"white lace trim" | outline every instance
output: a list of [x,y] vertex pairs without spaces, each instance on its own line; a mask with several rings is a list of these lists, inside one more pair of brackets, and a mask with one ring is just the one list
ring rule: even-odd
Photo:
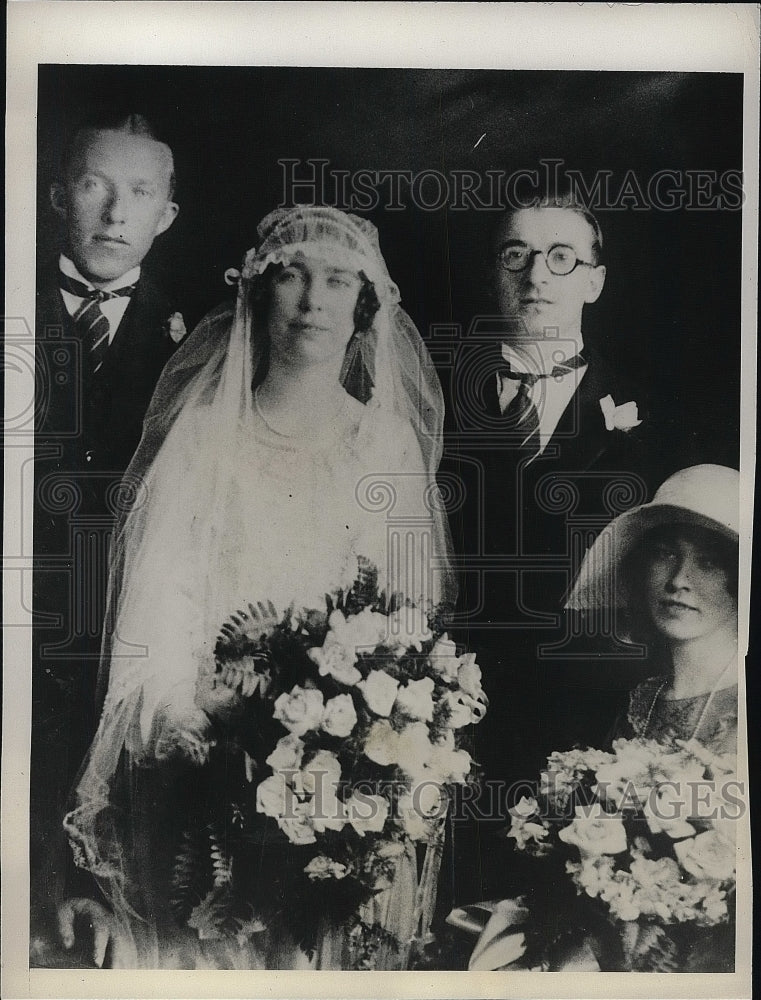
[[262,256],[259,252],[251,251],[246,255],[241,275],[244,280],[250,280],[255,276],[263,274],[270,265],[279,264],[288,265],[298,256],[314,258],[329,263],[332,267],[341,268],[354,272],[362,272],[372,282],[379,297],[397,303],[400,299],[399,289],[379,268],[377,262],[360,251],[320,241],[308,241],[283,245],[268,252]]

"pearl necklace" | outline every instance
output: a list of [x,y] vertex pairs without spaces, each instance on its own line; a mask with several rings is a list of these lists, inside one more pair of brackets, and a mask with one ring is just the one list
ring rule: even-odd
[[[733,663],[737,657],[736,651],[725,666],[709,692],[707,699],[701,711],[696,725],[688,741],[695,740],[700,729],[704,722],[709,708],[717,691],[720,689],[720,685]],[[655,708],[661,695],[667,684],[667,680],[663,680],[657,689],[654,695],[642,730],[641,737],[646,738]]]

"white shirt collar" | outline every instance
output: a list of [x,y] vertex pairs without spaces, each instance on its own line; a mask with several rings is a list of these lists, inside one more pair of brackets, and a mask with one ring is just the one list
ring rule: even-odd
[[[142,266],[138,265],[119,277],[108,282],[101,286],[104,291],[109,291],[137,283],[139,279]],[[74,279],[84,284],[90,289],[94,288],[91,282],[80,273],[74,263],[67,256],[62,253],[59,257],[59,267],[61,271],[69,277]]]

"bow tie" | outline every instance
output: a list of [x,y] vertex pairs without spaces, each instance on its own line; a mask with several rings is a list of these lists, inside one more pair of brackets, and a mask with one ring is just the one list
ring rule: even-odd
[[559,364],[556,364],[550,372],[534,373],[514,371],[508,364],[501,365],[497,370],[500,377],[519,381],[531,388],[541,379],[548,378],[560,378],[587,364],[586,360],[580,353]]
[[60,289],[80,298],[98,302],[102,302],[123,297],[129,297],[135,292],[136,284],[129,285],[110,291],[90,287],[60,271],[59,276]]

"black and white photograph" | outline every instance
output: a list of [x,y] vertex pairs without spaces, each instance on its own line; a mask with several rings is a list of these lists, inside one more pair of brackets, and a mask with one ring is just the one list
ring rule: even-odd
[[[3,893],[6,996],[408,995],[459,996],[749,996],[752,933],[747,722],[757,687],[748,650],[754,467],[758,160],[758,5],[724,5],[312,4],[172,4],[11,4],[7,147],[25,166],[9,170],[5,412]],[[587,48],[577,61],[558,40],[563,28]],[[670,47],[678,35],[691,43],[692,61]],[[603,24],[610,52],[591,45]]]

